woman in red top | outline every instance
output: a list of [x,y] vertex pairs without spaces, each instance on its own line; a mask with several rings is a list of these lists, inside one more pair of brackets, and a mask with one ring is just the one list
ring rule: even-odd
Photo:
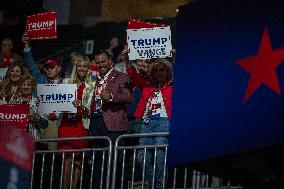
[[[136,110],[134,114],[135,117],[143,120],[141,131],[142,133],[165,132],[169,132],[170,122],[171,117],[172,99],[172,64],[165,59],[158,59],[153,62],[151,73],[151,77],[150,81],[145,80],[143,77],[139,76],[134,68],[128,66],[127,71],[135,85],[142,88],[142,94],[140,99]],[[156,161],[155,184],[153,181],[153,167],[151,162],[153,157],[153,151],[149,150],[148,149],[145,157],[145,150],[138,151],[138,155],[137,159],[141,166],[141,167],[145,167],[145,177],[148,183],[148,188],[162,189],[164,184],[163,180],[165,179],[163,174],[164,168],[165,156],[165,152],[162,148],[158,148],[156,154]],[[143,146],[146,145],[161,145],[169,143],[167,137],[160,136],[158,137],[141,137],[139,140],[139,144]]]
[[[77,99],[71,103],[77,108],[77,113],[65,113],[61,114],[58,123],[59,124],[58,135],[60,138],[71,137],[81,137],[88,136],[88,130],[90,118],[89,117],[90,107],[93,91],[93,85],[91,79],[90,62],[88,58],[83,56],[77,58],[74,66],[72,71],[70,79],[65,79],[64,83],[71,84],[77,84]],[[65,189],[69,188],[70,179],[71,175],[72,159],[72,155],[74,154],[75,156],[73,172],[72,188],[76,188],[79,182],[81,171],[82,162],[80,157],[81,153],[73,153],[69,152],[71,153],[65,153],[66,156],[64,162],[64,181],[63,188]],[[87,141],[83,140],[74,140],[72,141],[68,141],[58,142],[58,150],[77,149],[86,148],[88,145]]]

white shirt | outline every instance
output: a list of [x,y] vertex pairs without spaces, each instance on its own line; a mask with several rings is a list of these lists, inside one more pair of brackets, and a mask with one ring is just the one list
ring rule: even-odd
[[146,107],[143,118],[146,118],[150,116],[167,117],[168,117],[166,111],[166,110],[163,99],[162,94],[160,90],[156,90],[148,99],[148,103],[147,101]]
[[96,84],[95,91],[95,95],[96,105],[96,109],[97,111],[101,111],[102,105],[102,101],[100,95],[103,89],[105,89],[107,84],[108,77],[112,71],[113,69],[113,68],[111,69],[105,74],[103,78],[102,79],[100,75],[98,75],[99,82],[97,86]]

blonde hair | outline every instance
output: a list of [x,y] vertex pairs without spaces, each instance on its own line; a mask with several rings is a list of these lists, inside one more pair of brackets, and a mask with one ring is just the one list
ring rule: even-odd
[[[86,62],[90,67],[90,61],[88,57],[86,56],[79,56],[75,59],[74,64],[70,78],[69,83],[70,84],[77,84],[79,80],[77,72],[77,64],[81,62]],[[91,75],[91,71],[89,68],[87,75],[85,77],[85,83],[92,85],[90,84],[92,84]]]
[[32,90],[33,92],[36,88],[36,82],[35,78],[31,75],[30,74],[26,74],[25,76],[24,74],[19,83],[19,87],[21,90],[21,85],[26,81],[31,81],[32,86]]

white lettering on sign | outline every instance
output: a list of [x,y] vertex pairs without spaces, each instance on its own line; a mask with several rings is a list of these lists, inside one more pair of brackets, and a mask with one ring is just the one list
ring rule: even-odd
[[18,121],[16,120],[20,121],[28,116],[25,114],[20,114],[6,113],[0,113],[0,119],[5,120],[9,120]]
[[28,30],[44,30],[49,29],[56,23],[53,21],[41,21],[43,22],[29,23],[28,26]]

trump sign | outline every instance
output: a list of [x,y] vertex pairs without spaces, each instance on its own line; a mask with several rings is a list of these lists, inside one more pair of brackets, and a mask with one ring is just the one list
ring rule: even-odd
[[27,32],[29,37],[31,40],[36,39],[52,39],[57,38],[57,31],[56,18],[57,16],[55,12],[46,12],[48,13],[43,13],[32,15],[27,17],[26,26],[26,32]]

